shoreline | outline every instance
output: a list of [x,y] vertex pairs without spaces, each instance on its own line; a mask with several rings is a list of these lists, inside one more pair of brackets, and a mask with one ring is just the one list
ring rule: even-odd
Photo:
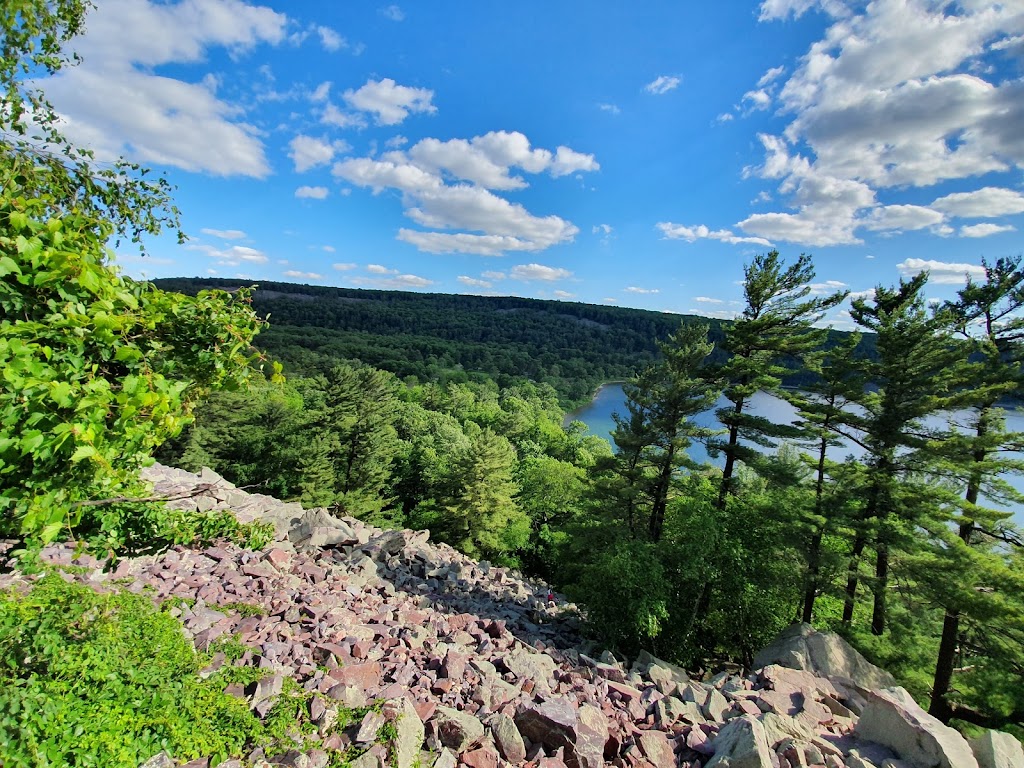
[[576,417],[579,412],[589,407],[593,404],[604,389],[611,386],[620,386],[628,382],[628,379],[614,380],[601,383],[593,392],[588,402],[575,408],[571,411],[566,413],[563,419],[563,428],[565,428],[574,421],[580,420]]

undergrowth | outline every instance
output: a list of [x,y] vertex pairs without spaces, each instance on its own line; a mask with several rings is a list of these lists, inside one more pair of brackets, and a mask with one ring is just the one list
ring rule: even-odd
[[213,756],[212,765],[260,745],[269,754],[296,745],[291,739],[310,695],[293,685],[288,687],[262,723],[250,710],[246,701],[223,692],[228,681],[250,682],[263,675],[260,670],[227,666],[203,680],[198,673],[209,663],[210,655],[197,653],[172,615],[158,609],[149,598],[125,592],[99,593],[51,574],[36,581],[30,590],[0,592],[0,764],[7,768],[48,768],[52,766],[119,768],[138,765],[163,750],[178,761]]

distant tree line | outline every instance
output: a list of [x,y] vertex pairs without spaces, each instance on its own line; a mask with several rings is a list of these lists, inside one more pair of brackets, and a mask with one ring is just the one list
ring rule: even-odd
[[[457,383],[494,381],[504,388],[526,380],[554,387],[564,408],[582,404],[602,382],[627,379],[653,362],[659,354],[657,345],[677,329],[681,322],[705,322],[712,345],[711,362],[723,363],[728,353],[722,343],[729,321],[627,308],[510,297],[470,296],[354,289],[262,282],[254,295],[254,306],[261,315],[274,321],[260,335],[258,345],[269,356],[284,363],[293,374],[326,373],[336,362],[353,360],[422,382]],[[208,278],[175,278],[155,281],[162,289],[190,294],[212,288],[233,290],[251,283],[244,281]],[[794,366],[787,373],[787,384],[797,386],[805,382],[808,374]],[[847,334],[831,332],[827,344],[837,343]],[[860,344],[870,355],[871,337],[867,335]]]

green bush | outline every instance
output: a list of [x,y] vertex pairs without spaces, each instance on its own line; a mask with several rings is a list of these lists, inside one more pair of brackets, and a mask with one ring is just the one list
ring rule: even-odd
[[7,768],[54,766],[134,767],[164,749],[178,761],[207,755],[222,758],[241,755],[245,747],[266,739],[266,727],[251,713],[245,701],[224,693],[225,675],[215,674],[204,681],[197,673],[208,663],[208,657],[195,651],[175,619],[157,609],[147,598],[127,593],[98,593],[83,585],[69,584],[57,575],[41,578],[26,594],[10,591],[0,594],[0,763]]

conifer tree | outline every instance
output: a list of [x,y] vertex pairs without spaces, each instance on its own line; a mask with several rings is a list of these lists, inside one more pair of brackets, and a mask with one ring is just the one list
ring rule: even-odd
[[616,506],[622,510],[632,537],[645,537],[656,543],[661,539],[674,474],[684,466],[695,466],[685,452],[694,439],[709,439],[715,433],[692,422],[691,417],[712,407],[719,392],[712,382],[701,376],[700,368],[714,347],[708,340],[708,326],[703,324],[682,326],[664,342],[658,344],[663,359],[650,366],[624,386],[628,419],[615,415],[616,427],[613,438],[619,450],[617,454],[602,463],[607,489],[609,476]]
[[923,516],[934,513],[935,496],[922,487],[921,478],[933,466],[935,445],[947,436],[943,429],[925,427],[925,418],[958,405],[958,364],[961,353],[954,341],[948,313],[927,311],[923,291],[929,275],[923,272],[893,288],[877,287],[872,302],[860,298],[853,302],[851,313],[857,325],[876,335],[877,358],[863,361],[864,377],[873,384],[856,399],[861,411],[847,418],[854,431],[845,433],[866,451],[866,486],[851,553],[843,615],[844,623],[852,620],[859,578],[859,560],[869,543],[875,550],[871,631],[878,636],[885,631],[890,562],[893,551],[914,546],[914,528]]
[[725,455],[725,463],[719,489],[717,507],[724,511],[728,496],[732,493],[737,460],[756,468],[765,459],[757,449],[740,443],[741,439],[762,447],[774,447],[776,437],[799,437],[799,431],[787,425],[777,425],[764,418],[749,413],[749,399],[758,392],[777,393],[788,370],[782,363],[787,360],[801,362],[804,355],[823,344],[828,331],[813,327],[827,310],[839,304],[847,294],[841,291],[824,297],[812,296],[811,282],[815,275],[810,256],[802,255],[787,268],[777,250],[756,257],[745,269],[744,291],[747,307],[726,332],[725,348],[732,356],[714,375],[732,406],[718,410],[717,416],[728,431],[724,440],[715,440],[711,446]]
[[842,444],[838,431],[848,421],[849,405],[862,395],[865,384],[864,377],[856,368],[854,355],[861,339],[860,334],[850,334],[838,345],[829,350],[808,356],[809,367],[819,376],[800,390],[785,393],[786,399],[798,409],[800,420],[798,424],[804,431],[806,438],[812,440],[816,453],[814,460],[814,502],[808,518],[803,521],[808,537],[806,550],[807,568],[801,613],[802,621],[812,622],[815,601],[822,587],[821,578],[824,539],[827,533],[835,529],[844,494],[840,488],[828,483],[830,471],[834,464],[826,459],[829,448]]
[[[970,644],[962,631],[964,618],[973,628],[971,635],[977,639],[979,605],[987,623],[998,621],[1007,609],[1021,613],[1024,607],[1007,600],[1007,591],[994,589],[994,585],[1005,581],[998,573],[1007,567],[1005,545],[1017,540],[1004,530],[1009,513],[987,508],[981,501],[982,492],[994,499],[1006,497],[1020,501],[1002,478],[1008,472],[1024,470],[1020,461],[1007,459],[1006,454],[1024,444],[1024,435],[1006,432],[999,399],[1017,393],[1024,382],[1024,320],[1019,314],[1024,304],[1024,272],[1020,267],[1020,257],[998,259],[994,264],[983,260],[985,279],[981,284],[970,278],[955,301],[946,303],[958,333],[970,343],[966,350],[973,354],[965,369],[964,388],[971,398],[969,406],[971,416],[964,432],[954,434],[944,447],[949,469],[965,479],[964,499],[955,522],[957,541],[944,541],[939,551],[947,569],[952,562],[960,566],[957,578],[937,582],[953,588],[945,591],[943,625],[932,688],[929,713],[947,722],[952,716],[966,717],[963,707],[949,701],[958,654],[963,654],[965,645],[980,647],[976,639]],[[993,610],[993,602],[1005,610]]]

